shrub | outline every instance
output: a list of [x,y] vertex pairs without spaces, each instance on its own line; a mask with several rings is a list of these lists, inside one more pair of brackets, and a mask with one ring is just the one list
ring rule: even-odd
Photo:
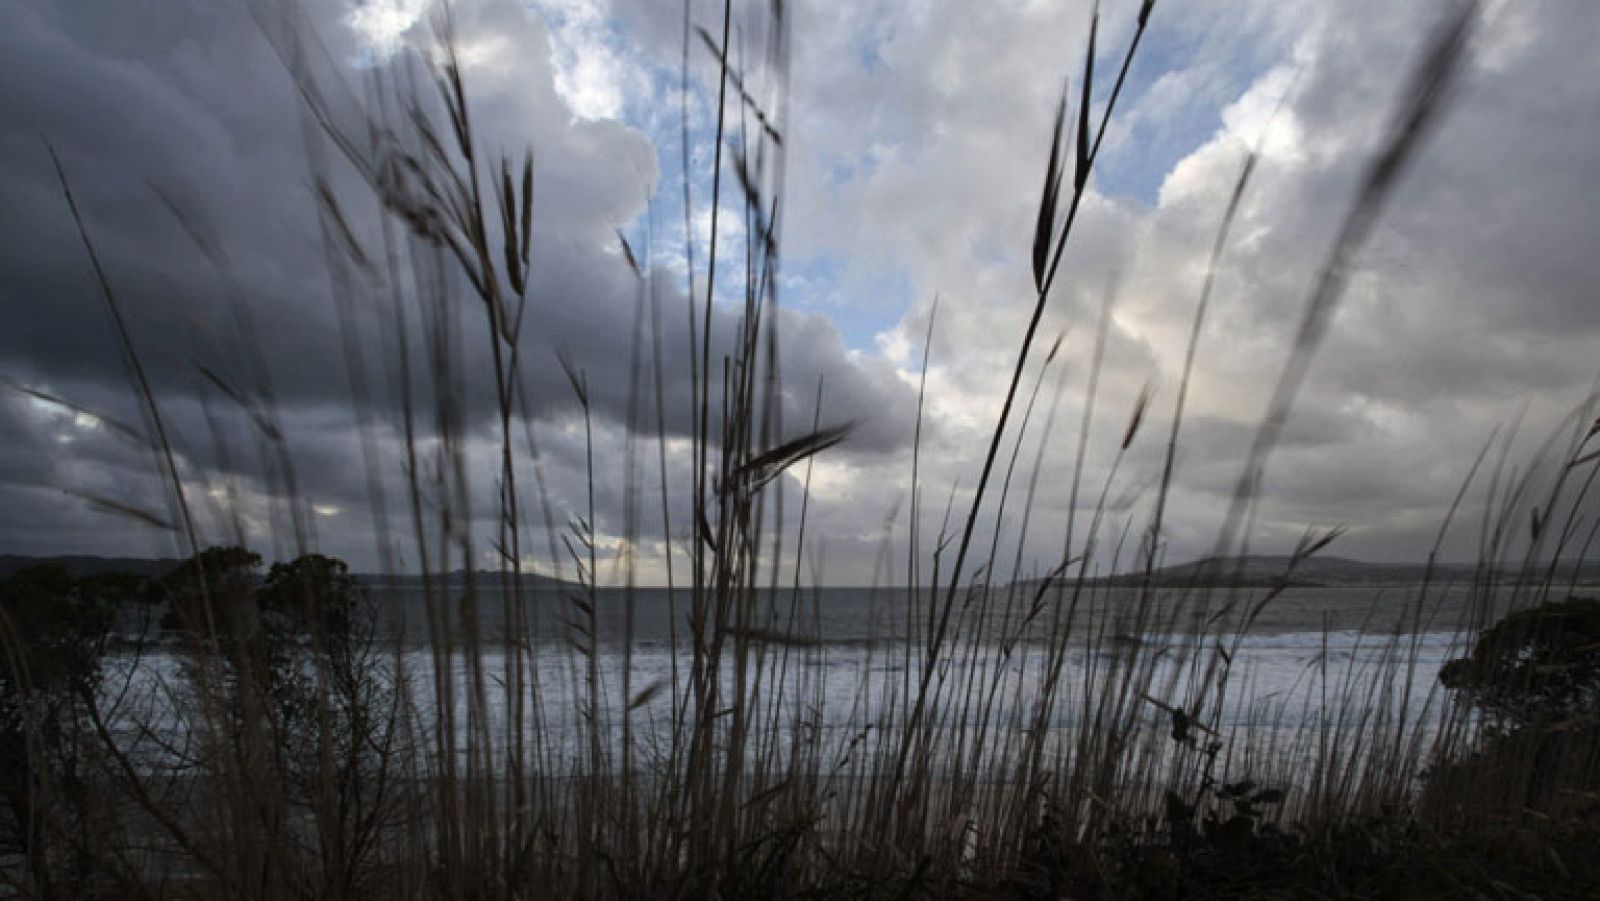
[[1440,670],[1441,683],[1458,692],[1489,718],[1492,727],[1505,734],[1536,722],[1559,721],[1594,715],[1600,708],[1600,600],[1571,598],[1560,602],[1551,601],[1511,613],[1481,634],[1469,657],[1452,660]]
[[87,799],[85,743],[91,739],[84,718],[95,703],[102,681],[102,661],[116,620],[117,604],[137,591],[139,580],[132,576],[108,573],[76,578],[60,564],[47,564],[23,569],[0,583],[0,793],[7,811],[0,829],[0,846],[26,856],[36,885],[49,886],[57,877],[55,864],[47,853],[51,833],[69,831],[81,846],[85,833],[83,810]]
[[1469,810],[1488,815],[1490,821],[1525,820],[1524,812],[1533,811],[1541,829],[1557,818],[1590,816],[1600,807],[1595,802],[1600,786],[1600,600],[1572,598],[1512,612],[1482,633],[1469,656],[1447,663],[1438,678],[1484,716],[1479,743],[1466,758],[1441,765],[1430,775],[1425,800],[1432,809],[1456,816]]

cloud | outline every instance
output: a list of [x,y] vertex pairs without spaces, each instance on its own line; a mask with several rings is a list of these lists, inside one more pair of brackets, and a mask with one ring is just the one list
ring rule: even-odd
[[[244,416],[222,414],[234,452],[222,466],[203,409],[230,407],[222,384],[242,394],[258,390],[250,348],[260,350],[308,499],[350,517],[367,506],[366,464],[352,411],[352,377],[366,382],[388,479],[395,479],[398,388],[381,295],[331,279],[311,186],[317,158],[368,253],[382,246],[377,212],[356,175],[309,127],[286,67],[277,9],[200,5],[85,16],[50,3],[8,6],[0,80],[0,191],[17,215],[7,217],[0,253],[7,326],[0,340],[0,365],[8,378],[138,422],[124,364],[54,176],[46,141],[68,172],[186,468],[237,476],[264,506],[285,487],[264,475]],[[598,24],[592,10],[566,9],[563,40],[582,39],[554,58],[544,22],[510,2],[458,3],[451,12],[484,152],[533,152],[536,191],[530,308],[522,351],[534,416],[558,437],[577,409],[553,351],[559,348],[588,375],[601,442],[617,443],[634,389],[629,364],[640,286],[617,252],[616,230],[639,219],[658,177],[658,149],[641,132],[612,119],[571,81],[594,75],[582,60]],[[809,424],[815,383],[827,373],[831,420],[860,419],[852,452],[872,454],[900,447],[909,390],[888,364],[853,357],[824,318],[785,312],[779,325],[790,388],[781,396],[786,423]],[[338,127],[359,129],[357,91],[377,71],[399,80],[412,59],[400,43],[426,44],[431,14],[420,3],[344,8],[309,5],[305,46]],[[76,435],[70,461],[53,451],[74,429],[24,412],[22,426],[54,437],[16,447],[3,479],[17,487],[77,483],[87,446],[105,446],[124,478],[88,481],[133,505],[163,506],[156,473],[146,459],[109,446],[106,436]],[[127,526],[46,504],[18,505],[7,530],[12,550],[114,549]],[[467,429],[477,442],[491,434],[493,391],[481,312],[464,294],[458,315]],[[662,283],[668,433],[688,435],[690,414],[686,359],[690,339],[681,295]],[[553,458],[562,504],[582,495],[583,477]],[[735,312],[718,306],[712,327],[719,355],[737,325]],[[343,535],[332,540],[370,565],[370,541]],[[616,529],[622,501],[608,498],[602,524]],[[496,496],[491,477],[474,494],[486,502]],[[416,385],[418,403],[429,404],[435,386]],[[361,366],[346,351],[363,347]]]
[[[41,137],[60,153],[192,470],[232,472],[260,528],[271,532],[277,484],[249,448],[250,426],[235,412],[224,417],[236,451],[221,468],[203,406],[229,407],[196,364],[243,385],[254,382],[235,309],[248,309],[311,503],[340,513],[316,518],[324,540],[361,565],[374,565],[381,531],[366,514],[371,466],[353,419],[350,361],[316,215],[307,146],[331,160],[325,170],[363,242],[381,249],[380,217],[353,171],[313,140],[283,63],[250,15],[200,1],[97,13],[41,2],[12,3],[0,17],[0,198],[15,213],[0,224],[0,373],[143,425]],[[885,548],[904,548],[921,347],[937,295],[917,497],[926,549],[952,495],[958,515],[973,486],[1032,306],[1028,253],[1054,103],[1064,84],[1077,91],[1087,12],[1067,4],[793,4],[786,143],[781,418],[793,430],[809,423],[819,378],[828,419],[861,421],[852,440],[813,468],[810,553],[825,553],[830,581],[871,582]],[[1078,218],[1018,402],[1026,405],[1046,349],[1061,335],[1010,480],[1006,534],[1015,535],[1037,445],[1051,426],[1033,493],[1027,564],[1048,568],[1059,553],[1102,310],[1112,303],[1078,499],[1081,516],[1111,474],[1135,397],[1152,386],[1151,413],[1108,490],[1120,523],[1147,516],[1211,241],[1245,153],[1263,153],[1224,260],[1199,348],[1168,522],[1169,555],[1207,551],[1315,274],[1436,9],[1366,0],[1342,4],[1263,2],[1159,4]],[[1462,90],[1366,248],[1268,476],[1258,547],[1292,540],[1305,524],[1351,523],[1341,553],[1387,560],[1420,557],[1482,441],[1521,410],[1525,449],[1589,390],[1600,318],[1594,172],[1600,170],[1599,64],[1583,42],[1600,27],[1600,9],[1574,0],[1489,5]],[[617,250],[620,227],[642,254],[650,232],[663,331],[669,497],[676,511],[688,504],[690,401],[676,117],[681,8],[636,0],[537,3],[484,0],[452,5],[486,154],[535,152],[534,281],[522,352],[554,519],[586,511],[585,439],[555,348],[585,372],[595,404],[595,449],[610,474],[623,470],[640,286]],[[148,458],[108,434],[15,398],[0,408],[17,439],[0,454],[0,488],[10,502],[0,550],[124,550],[134,531],[49,488],[77,484],[168,514]],[[308,4],[329,71],[351,88],[333,99],[345,125],[377,72],[398,74],[428,31],[425,3]],[[465,302],[458,317],[476,534],[493,534],[495,420],[482,310]],[[386,484],[402,484],[397,383],[379,292],[361,290],[348,309]],[[699,263],[703,265],[715,74],[696,43],[689,100]],[[639,476],[602,479],[595,497],[604,534],[623,531],[630,487],[650,493],[651,573],[662,564],[653,455],[637,447]],[[1132,31],[1132,4],[1108,4],[1101,25],[1097,105]],[[219,270],[167,210],[169,200],[223,252]],[[717,306],[714,361],[737,328],[737,306]],[[738,4],[747,45],[759,35],[758,4]],[[717,30],[721,5],[694,4],[692,22]],[[981,531],[990,530],[1005,472],[998,473]],[[419,407],[433,403],[435,386],[417,384]],[[805,473],[782,480],[792,499]]]
[[[1032,528],[1059,535],[1101,301],[1117,290],[1087,469],[1089,485],[1104,477],[1140,386],[1156,386],[1152,418],[1118,476],[1132,490],[1152,483],[1211,242],[1245,153],[1259,146],[1263,156],[1220,274],[1189,400],[1169,552],[1181,556],[1207,551],[1316,273],[1437,10],[1376,3],[1160,6],[1070,244],[1062,283],[1047,310],[1034,360],[1056,334],[1067,335],[1057,365],[1067,385]],[[1593,62],[1571,26],[1598,13],[1569,2],[1488,7],[1463,89],[1367,247],[1269,475],[1260,521],[1266,542],[1292,540],[1304,524],[1350,523],[1344,552],[1384,559],[1412,559],[1424,553],[1475,453],[1492,432],[1521,415],[1524,451],[1588,392],[1593,376],[1595,256],[1594,187],[1580,184],[1600,156],[1600,122],[1593,114]],[[839,259],[848,272],[896,266],[909,280],[909,308],[875,343],[905,373],[918,359],[931,300],[940,297],[928,402],[937,445],[922,461],[931,495],[973,483],[1031,305],[1026,256],[1054,98],[1064,79],[1075,86],[1085,17],[1050,4],[992,7],[930,2],[904,14],[866,8],[812,10],[797,17],[788,260]],[[903,460],[853,475],[883,510],[908,491]],[[1107,10],[1099,69],[1103,86],[1131,29],[1125,10]],[[1172,163],[1157,175],[1153,206],[1138,195],[1148,175],[1127,172],[1127,160]],[[1149,490],[1130,512],[1149,512]],[[1471,541],[1448,550],[1469,556]]]

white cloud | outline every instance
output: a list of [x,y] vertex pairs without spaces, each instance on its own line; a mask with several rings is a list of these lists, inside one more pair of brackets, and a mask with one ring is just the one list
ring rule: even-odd
[[353,8],[345,20],[379,58],[385,58],[402,48],[407,33],[421,20],[431,0],[367,0]]
[[532,5],[544,18],[549,28],[553,52],[556,90],[576,115],[591,119],[619,119],[631,95],[634,102],[648,102],[648,98],[636,96],[639,91],[650,89],[649,81],[628,58],[616,49],[619,39],[613,28],[605,0],[531,0]]
[[[829,541],[827,578],[848,583],[870,578],[886,515],[909,496],[909,431],[930,301],[941,298],[930,368],[921,467],[925,535],[933,533],[953,485],[957,512],[974,481],[1032,307],[1028,255],[1054,100],[1065,76],[1076,82],[1087,16],[1076,4],[876,3],[795,5],[784,256],[791,272],[826,271],[828,298],[782,320],[793,423],[807,418],[816,377],[826,375],[829,412],[868,419],[857,438],[815,467],[813,525]],[[1119,285],[1088,444],[1084,497],[1096,497],[1141,386],[1154,382],[1157,400],[1110,496],[1146,485],[1155,470],[1212,238],[1245,152],[1260,142],[1264,153],[1219,275],[1191,392],[1170,526],[1174,554],[1205,550],[1296,324],[1307,289],[1433,14],[1427,4],[1210,1],[1162,4],[1102,161],[1163,158],[1154,204],[1124,199],[1119,184],[1091,181],[1018,401],[1025,405],[1049,342],[1066,335],[1018,459],[1020,481],[1064,380],[1033,519],[1039,556],[1058,545],[1103,298]],[[1585,42],[1600,26],[1600,7],[1571,0],[1492,4],[1474,68],[1446,124],[1410,174],[1366,251],[1269,475],[1264,537],[1294,536],[1305,522],[1350,521],[1352,556],[1416,557],[1481,439],[1526,400],[1533,432],[1588,388],[1600,323],[1593,172],[1600,171],[1600,63]],[[576,510],[584,455],[548,346],[560,345],[585,367],[609,417],[596,428],[597,446],[617,459],[625,377],[635,283],[615,255],[614,229],[636,221],[669,147],[676,97],[657,96],[649,74],[677,68],[680,7],[641,0],[537,0],[537,19],[512,3],[462,2],[457,7],[477,115],[494,150],[535,149],[539,344],[526,363],[549,405],[540,435],[559,511]],[[249,255],[245,283],[270,286],[262,306],[306,314],[283,325],[309,360],[338,360],[325,316],[294,297],[324,298],[311,251],[281,236],[305,231],[304,173],[292,113],[266,115],[282,74],[245,32],[213,25],[183,58],[122,45],[160,37],[131,26],[87,38],[42,2],[16,13],[0,50],[35,49],[25,69],[55,72],[52,80],[0,68],[0,99],[28,129],[48,130],[86,175],[85,192],[139,296],[214,283],[214,275],[140,269],[137,251],[156,239],[146,204],[126,186],[191,179]],[[359,544],[360,453],[348,429],[318,419],[342,373],[305,366],[283,373],[320,504],[340,511],[341,534]],[[4,255],[12,292],[42,293],[75,269],[58,217],[32,217]],[[90,381],[85,327],[70,341],[23,321],[0,348],[31,371]],[[425,12],[421,0],[373,0],[337,22],[375,52],[409,36]],[[829,317],[856,303],[898,320],[849,353]],[[657,194],[658,252],[682,265],[682,217],[676,184]],[[1137,4],[1106,4],[1099,84],[1108,82]],[[22,444],[5,461],[38,485],[67,474],[54,448]],[[192,76],[217,70],[213,56],[240,63],[261,102],[239,107],[236,85]],[[10,172],[37,164],[35,132],[0,135]],[[619,535],[620,479],[601,484],[604,535]],[[33,183],[15,192],[23,209],[55,209],[56,198]],[[910,307],[881,294],[884,272],[905,273]],[[719,217],[719,243],[736,248],[744,236],[739,216]],[[678,434],[669,450],[676,499],[688,457]],[[683,316],[667,313],[669,353],[684,353]],[[695,220],[700,265],[710,218],[700,191]],[[126,121],[96,112],[99,97],[143,113]],[[639,542],[647,572],[660,572],[660,542]],[[97,452],[104,436],[84,433],[74,452]],[[480,490],[492,499],[493,461],[486,454]],[[1203,127],[1162,127],[1199,109]],[[61,520],[39,536],[78,535]],[[75,281],[61,295],[93,298]],[[156,327],[177,319],[150,306]],[[190,409],[188,434],[205,434]]]
[[[1595,317],[1579,315],[1581,331],[1556,334],[1516,311],[1534,302],[1556,319],[1572,319],[1600,277],[1592,261],[1566,255],[1566,235],[1599,237],[1581,205],[1533,198],[1600,197],[1568,179],[1598,161],[1590,55],[1570,48],[1576,9],[1569,2],[1494,9],[1486,21],[1478,70],[1368,249],[1291,427],[1296,445],[1281,453],[1262,524],[1268,535],[1294,535],[1299,523],[1356,518],[1351,554],[1417,556],[1442,512],[1479,441],[1525,397],[1553,393],[1575,402],[1589,386],[1589,363],[1579,346],[1600,334]],[[1212,237],[1245,154],[1259,144],[1263,156],[1224,263],[1189,402],[1190,413],[1227,426],[1209,431],[1192,422],[1174,525],[1183,552],[1202,551],[1287,348],[1306,290],[1436,11],[1376,4],[1200,4],[1156,10],[1163,33],[1146,47],[1192,40],[1205,48],[1189,67],[1154,77],[1151,92],[1130,94],[1117,120],[1152,122],[1200,103],[1220,110],[1213,132],[1177,154],[1154,209],[1142,210],[1090,192],[1033,359],[1057,332],[1070,329],[1059,364],[1069,373],[1056,439],[1076,432],[1103,285],[1120,272],[1122,289],[1103,373],[1090,471],[1098,478],[1140,386],[1153,377],[1161,390],[1126,480],[1144,479],[1156,429],[1164,430]],[[929,298],[943,296],[929,382],[929,426],[938,436],[922,464],[930,485],[971,484],[1010,371],[1030,303],[1026,254],[1045,150],[1051,101],[1082,37],[1081,17],[1050,5],[999,8],[930,3],[913,15],[880,9],[816,12],[799,18],[788,256],[831,260],[843,267],[845,302],[874,303],[858,274],[890,262],[910,273],[913,302],[898,325],[874,336],[877,353],[914,381]],[[865,498],[886,502],[882,486],[904,485],[910,467],[896,459],[854,472],[857,519],[869,521]],[[1258,73],[1231,96],[1211,96],[1229,59],[1216,53],[1250,56]],[[1052,452],[1042,506],[1057,513],[1071,452]],[[1108,8],[1102,73],[1115,63],[1129,24]],[[1493,159],[1558,157],[1562,164],[1506,177]],[[1467,195],[1504,213],[1496,225],[1457,209]],[[1496,328],[1486,316],[1513,316],[1544,344]],[[1565,127],[1537,126],[1544,108],[1565,109]],[[1223,21],[1240,21],[1255,47],[1240,47]],[[1493,278],[1462,280],[1462,267],[1482,269]],[[1542,237],[1519,250],[1506,233]],[[1357,479],[1353,460],[1371,461]]]

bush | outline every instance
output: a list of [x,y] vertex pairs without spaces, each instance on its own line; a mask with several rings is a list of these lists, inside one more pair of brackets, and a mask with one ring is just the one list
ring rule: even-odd
[[1528,819],[1523,815],[1531,810],[1542,824],[1554,817],[1584,817],[1600,809],[1600,663],[1600,600],[1569,598],[1510,613],[1480,636],[1469,656],[1448,662],[1438,678],[1484,716],[1479,742],[1467,757],[1438,767],[1430,776],[1425,801],[1433,810],[1457,816],[1470,811],[1493,822]]
[[57,879],[57,865],[46,853],[52,833],[67,832],[81,844],[86,834],[84,810],[88,795],[86,779],[86,744],[92,740],[85,716],[92,710],[102,683],[102,662],[115,624],[118,604],[139,591],[137,577],[110,573],[76,578],[58,563],[24,568],[0,583],[0,747],[0,791],[6,810],[0,829],[0,847],[26,856],[36,885],[47,886]]
[[1470,656],[1449,662],[1440,670],[1440,682],[1459,693],[1489,718],[1489,726],[1504,735],[1540,721],[1548,723],[1593,717],[1600,708],[1600,600],[1571,598],[1510,613],[1480,636]]

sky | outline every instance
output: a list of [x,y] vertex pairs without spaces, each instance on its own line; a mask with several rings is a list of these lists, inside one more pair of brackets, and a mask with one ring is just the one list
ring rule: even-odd
[[[393,242],[417,251],[311,113],[295,71],[319,85],[321,108],[346,135],[402,114],[391,101],[439,47],[437,1],[134,0],[117,4],[13,0],[0,18],[0,554],[176,555],[184,546],[166,462],[148,448],[155,425],[133,386],[146,378],[203,542],[241,540],[275,558],[312,545],[361,569],[416,568],[392,311],[421,315],[376,261]],[[1210,552],[1322,265],[1428,37],[1451,5],[1359,0],[1158,1],[1098,155],[1022,384],[1021,406],[1040,385],[1028,425],[1008,431],[1000,461],[1016,460],[1003,510],[997,474],[976,542],[1003,578],[1047,571],[1081,550],[1085,521],[1104,509],[1097,570],[1127,565],[1154,506],[1189,334],[1217,230],[1246,156],[1259,155],[1219,267],[1199,342],[1159,549],[1173,563]],[[1066,87],[1076,117],[1092,6],[1063,0],[787,0],[787,69],[763,63],[767,3],[734,2],[733,56],[782,133],[781,269],[777,283],[782,419],[791,435],[810,423],[820,379],[823,421],[856,423],[846,442],[783,476],[789,534],[809,474],[805,545],[787,540],[780,565],[810,583],[863,584],[904,580],[921,366],[928,355],[916,498],[924,573],[947,509],[966,510],[1035,299],[1029,258],[1057,100]],[[1489,449],[1442,544],[1445,559],[1473,560],[1487,521],[1530,515],[1503,502],[1506,487],[1533,473],[1525,504],[1536,504],[1587,423],[1600,360],[1600,55],[1600,5],[1583,0],[1484,3],[1455,90],[1360,251],[1263,478],[1249,549],[1286,554],[1308,527],[1345,529],[1328,553],[1375,561],[1423,560],[1482,449]],[[486,153],[534,160],[528,323],[518,338],[528,400],[517,448],[529,513],[526,564],[554,572],[549,549],[593,503],[602,581],[615,580],[626,549],[642,582],[662,582],[670,554],[682,571],[690,490],[687,276],[703,284],[714,169],[717,65],[696,37],[683,72],[683,6],[658,0],[454,0],[450,9],[470,112]],[[448,393],[460,401],[467,534],[474,564],[494,568],[499,429],[483,315],[456,282],[461,384],[417,387],[418,410]],[[652,420],[630,444],[627,424],[641,409],[632,366],[643,289],[660,304],[664,447]],[[724,350],[738,324],[746,227],[730,204],[720,219],[713,347]],[[1098,121],[1141,4],[1107,0],[1100,9],[1090,109]],[[139,357],[137,372],[124,352],[55,172],[59,157]],[[372,266],[353,266],[317,212],[321,179]],[[720,35],[723,4],[690,0],[691,25]],[[562,360],[588,387],[588,429]],[[1140,431],[1120,449],[1141,395],[1149,397]],[[271,435],[283,435],[295,479],[287,483]],[[413,337],[404,357],[423,373],[428,346]],[[438,437],[431,417],[414,417],[421,447]],[[648,278],[629,268],[620,233]],[[661,527],[663,484],[673,524]]]

